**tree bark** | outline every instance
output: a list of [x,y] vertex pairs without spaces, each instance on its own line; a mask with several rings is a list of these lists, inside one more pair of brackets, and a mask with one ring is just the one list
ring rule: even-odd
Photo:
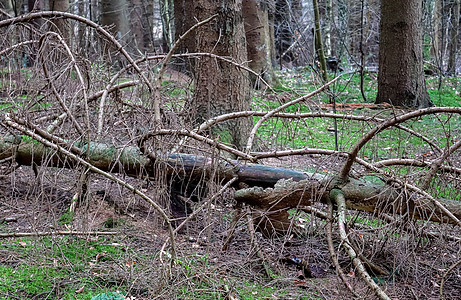
[[314,20],[315,26],[315,33],[314,37],[315,41],[315,48],[317,59],[319,60],[320,66],[320,71],[324,82],[327,82],[328,78],[326,66],[326,62],[324,52],[320,22],[318,3],[318,1],[317,0],[313,0],[314,16],[315,22]]
[[[341,183],[333,176],[325,174],[311,174],[290,169],[254,164],[242,164],[236,161],[216,163],[211,159],[201,156],[185,154],[172,154],[157,165],[170,176],[179,176],[199,182],[215,171],[222,180],[227,181],[237,177],[236,188],[242,184],[250,187],[236,191],[235,198],[239,203],[245,203],[265,212],[257,218],[260,230],[269,235],[275,232],[284,232],[289,228],[288,209],[308,206],[318,202],[326,203],[332,189],[340,189],[346,198],[346,205],[350,209],[373,212],[385,212],[393,214],[406,214],[417,219],[430,220],[436,222],[453,222],[428,200],[422,199],[415,194],[408,193],[384,184],[376,184],[361,180],[350,179],[347,183]],[[74,144],[78,152],[87,154],[87,161],[96,167],[104,171],[126,174],[133,177],[154,176],[156,172],[149,158],[141,154],[140,150],[135,147],[117,147],[99,143],[90,143],[88,153],[86,144]],[[32,141],[25,142],[19,137],[6,136],[0,138],[0,160],[13,156],[16,162],[23,165],[44,164],[48,167],[63,167],[72,168],[76,167],[76,162],[54,150],[39,143]],[[437,199],[459,219],[461,215],[461,205],[459,201]]]
[[[201,57],[196,63],[194,68],[195,74],[195,81],[194,102],[196,109],[196,119],[197,125],[215,116],[231,112],[248,110],[250,106],[250,86],[248,72],[227,63],[208,57]],[[197,20],[203,20],[217,14],[217,19],[201,27],[196,33],[195,45],[198,52],[214,53],[220,56],[229,57],[239,63],[245,63],[247,59],[246,41],[242,15],[242,0],[223,1],[211,0],[194,1],[195,7],[195,16]],[[251,119],[247,118],[225,123],[219,130],[214,132],[215,136],[219,136],[224,141],[234,145],[239,149],[243,149],[251,124]]]
[[114,0],[116,1],[108,0],[101,0],[101,25],[110,27],[110,31],[118,40],[122,41],[125,37],[128,30],[128,24],[126,12],[126,0]]
[[[65,19],[57,19],[53,21],[54,26],[53,31],[54,31],[60,34],[69,45],[71,41],[71,30],[69,22],[69,20]],[[69,0],[49,0],[49,9],[53,11],[69,12]]]
[[452,6],[451,29],[450,43],[449,50],[449,56],[447,68],[447,73],[452,76],[456,75],[456,60],[458,49],[458,45],[460,17],[460,0],[455,0]]
[[[271,84],[275,79],[275,75],[272,63],[271,54],[273,45],[271,39],[271,35],[268,14],[268,6],[267,4],[257,0],[243,0],[242,8],[247,45],[248,65],[251,69],[261,75],[265,81]],[[254,76],[250,75],[253,82],[254,83],[256,79]]]
[[433,106],[428,94],[424,77],[422,50],[422,32],[421,27],[422,5],[420,1],[416,0],[405,0],[397,2],[390,0],[381,0],[380,42],[379,59],[378,92],[375,104],[388,103],[397,106],[401,106],[409,108],[423,108]]

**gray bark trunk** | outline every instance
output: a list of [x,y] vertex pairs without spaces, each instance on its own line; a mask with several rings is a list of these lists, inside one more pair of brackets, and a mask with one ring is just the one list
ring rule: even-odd
[[460,10],[460,0],[455,0],[452,7],[452,14],[451,23],[452,23],[450,40],[449,55],[447,70],[448,75],[456,75],[456,60],[458,49],[459,28]]
[[390,0],[381,0],[381,7],[380,39],[379,62],[378,85],[378,94],[376,99],[376,103],[389,103],[396,106],[401,106],[409,108],[423,108],[433,106],[428,94],[424,77],[422,50],[422,30],[421,26],[422,8],[421,2],[417,0],[406,0],[397,2]]
[[[197,111],[197,120],[198,124],[215,116],[231,112],[248,110],[250,106],[250,84],[247,71],[237,68],[231,64],[206,57],[196,61],[195,70],[196,84],[195,88],[194,101]],[[201,27],[196,33],[195,45],[196,51],[212,53],[225,57],[229,57],[242,64],[247,61],[247,53],[245,35],[242,14],[242,0],[225,1],[221,3],[220,1],[201,0],[195,2],[195,15],[197,20],[203,20],[217,13],[218,17],[215,20]],[[240,149],[244,147],[252,120],[248,118],[225,123],[215,134],[224,141],[234,145]]]
[[[271,35],[268,14],[268,5],[262,2],[254,0],[243,0],[243,14],[247,44],[247,51],[249,63],[249,67],[254,71],[260,74],[270,85],[275,79],[275,74],[273,70],[271,55],[273,45],[271,39]],[[253,82],[257,79],[252,77]]]

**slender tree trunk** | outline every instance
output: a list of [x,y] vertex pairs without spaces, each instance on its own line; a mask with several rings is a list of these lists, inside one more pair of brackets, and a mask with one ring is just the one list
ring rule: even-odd
[[[196,82],[194,99],[197,110],[197,122],[200,123],[214,116],[235,111],[246,110],[250,108],[249,81],[247,72],[230,64],[210,58],[203,57],[196,61],[195,70]],[[213,0],[199,0],[194,2],[196,8],[195,13],[197,20],[203,20],[213,15],[218,15],[215,20],[201,27],[196,33],[196,50],[200,52],[208,52],[223,56],[231,57],[239,63],[245,63],[247,59],[247,53],[245,35],[242,13],[242,0],[223,1]],[[225,123],[215,134],[226,142],[233,144],[238,148],[242,149],[245,144],[251,122],[250,118]]]
[[[177,40],[190,28],[197,22],[191,15],[195,10],[193,1],[183,0],[174,0],[174,12],[175,34],[175,39]],[[196,32],[193,32],[186,36],[183,42],[179,45],[178,50],[179,53],[191,53],[196,52]],[[192,75],[194,67],[194,59],[176,59],[174,66],[177,70]]]
[[353,0],[355,1],[348,0],[348,9],[349,13],[348,20],[348,34],[347,38],[349,47],[349,52],[354,63],[358,64],[360,60],[360,44],[361,18],[360,1]]
[[429,97],[426,87],[424,76],[422,52],[422,32],[421,28],[422,6],[421,2],[417,0],[404,0],[397,2],[390,0],[381,0],[380,44],[379,61],[378,86],[378,94],[376,99],[376,103],[389,103],[393,105],[411,108],[419,108],[428,107],[433,105]]
[[[275,0],[274,20],[275,38],[275,46],[280,66],[282,65],[282,61],[292,62],[295,58],[292,51],[287,51],[294,41],[293,36],[294,33],[293,30],[295,27],[293,26],[292,17],[290,14],[291,8],[290,10],[291,1],[283,0]],[[282,57],[283,53],[286,56]]]
[[433,30],[432,35],[432,42],[431,53],[434,58],[437,66],[440,72],[443,67],[442,56],[443,58],[443,53],[441,45],[442,43],[442,0],[435,0],[432,15],[432,26]]
[[333,56],[335,51],[334,52],[333,45],[332,31],[333,15],[333,1],[331,0],[326,0],[325,3],[325,8],[324,29],[324,49],[327,57],[328,56]]
[[173,1],[171,0],[161,0],[160,3],[161,16],[162,18],[163,35],[165,50],[170,49],[174,42],[175,33],[174,32],[174,24]]
[[452,23],[450,40],[449,55],[447,70],[447,73],[451,75],[456,75],[456,60],[458,49],[458,45],[460,17],[460,0],[455,0],[452,7],[452,10],[451,25]]
[[[260,74],[269,84],[275,79],[275,74],[273,70],[271,55],[271,49],[272,45],[270,37],[269,21],[268,16],[268,8],[266,4],[257,0],[243,0],[242,7],[245,28],[245,32],[247,43],[247,52],[249,63],[249,67],[254,71]],[[253,82],[257,79],[253,76],[250,76]]]
[[315,21],[315,48],[317,56],[318,61],[319,59],[320,65],[320,70],[323,80],[326,82],[328,78],[327,74],[326,63],[323,46],[321,29],[320,26],[320,19],[319,14],[318,1],[317,0],[313,0],[314,15]]

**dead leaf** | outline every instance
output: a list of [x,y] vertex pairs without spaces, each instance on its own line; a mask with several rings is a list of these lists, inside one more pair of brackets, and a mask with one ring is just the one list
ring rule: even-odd
[[83,286],[74,292],[76,293],[76,294],[84,292],[83,291],[85,286]]
[[100,252],[102,253],[98,253],[96,256],[96,261],[98,261],[105,256],[105,252]]
[[130,267],[134,265],[136,262],[132,260],[133,261],[130,261],[126,262],[126,266]]

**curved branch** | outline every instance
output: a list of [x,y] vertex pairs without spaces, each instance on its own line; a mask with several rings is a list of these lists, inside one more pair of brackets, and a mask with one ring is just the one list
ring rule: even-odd
[[373,280],[366,270],[365,267],[359,258],[356,252],[351,245],[346,230],[345,226],[346,220],[346,214],[345,216],[346,206],[344,194],[339,190],[335,189],[330,192],[330,198],[335,201],[337,205],[338,217],[338,226],[339,232],[343,246],[351,259],[359,274],[380,299],[391,300],[391,299]]
[[[417,167],[430,167],[431,163],[426,161],[413,159],[386,159],[388,160],[384,160],[373,163],[372,165],[379,168],[387,166],[392,166],[399,165]],[[461,168],[452,167],[450,166],[442,165],[441,164],[440,169],[446,172],[452,173],[461,174]],[[255,156],[259,158],[256,154]]]
[[339,175],[341,180],[346,180],[349,173],[352,167],[353,163],[359,152],[365,145],[369,141],[378,133],[387,128],[406,121],[413,118],[431,114],[439,113],[443,112],[448,113],[456,113],[461,114],[461,107],[433,107],[429,108],[423,109],[418,110],[392,118],[378,126],[375,127],[366,134],[363,137],[354,147],[351,152]]
[[111,34],[101,26],[94,22],[78,15],[73,14],[65,12],[51,11],[40,11],[42,12],[31,13],[12,18],[6,20],[0,21],[0,28],[8,26],[15,24],[29,21],[34,19],[41,18],[51,18],[55,17],[68,18],[85,24],[93,28],[100,33],[116,46],[117,50],[121,52],[123,56],[127,59],[130,64],[136,71],[140,76],[148,87],[150,92],[153,92],[153,87],[147,77],[143,74],[141,70],[137,64],[124,48],[122,44],[116,40],[112,34]]
[[30,44],[36,43],[40,42],[37,40],[31,40],[27,41],[21,42],[12,46],[7,48],[0,51],[0,56],[1,56],[8,52],[12,51],[17,48],[20,47]]
[[221,142],[205,137],[194,132],[182,129],[183,130],[174,130],[162,129],[160,130],[152,131],[142,136],[138,144],[142,146],[146,140],[152,137],[159,135],[178,135],[187,136],[208,144],[222,150],[235,155],[240,158],[254,162],[257,159],[251,155],[245,153],[228,146]]
[[269,112],[260,119],[254,126],[250,133],[247,143],[246,147],[246,151],[248,154],[251,150],[251,149],[255,135],[260,126],[269,118],[278,112],[288,107],[305,100],[310,98],[326,89],[327,87],[337,81],[341,76],[341,75],[326,83],[323,86],[316,90],[308,94],[291,101],[288,102],[280,106]]
[[461,260],[458,260],[458,261],[448,268],[444,274],[443,274],[440,286],[440,299],[444,300],[446,299],[444,296],[444,285],[447,277],[457,266],[461,265]]
[[170,219],[163,209],[154,201],[148,196],[140,190],[123,180],[118,178],[113,175],[98,168],[84,159],[66,149],[59,145],[49,141],[36,133],[13,121],[8,114],[4,114],[3,119],[4,117],[3,123],[8,126],[21,132],[31,137],[44,145],[49,147],[58,152],[83,165],[91,171],[99,174],[126,188],[139,196],[151,205],[162,217],[168,226],[168,228],[170,235],[170,241],[174,260],[176,255],[174,237],[174,231]]

